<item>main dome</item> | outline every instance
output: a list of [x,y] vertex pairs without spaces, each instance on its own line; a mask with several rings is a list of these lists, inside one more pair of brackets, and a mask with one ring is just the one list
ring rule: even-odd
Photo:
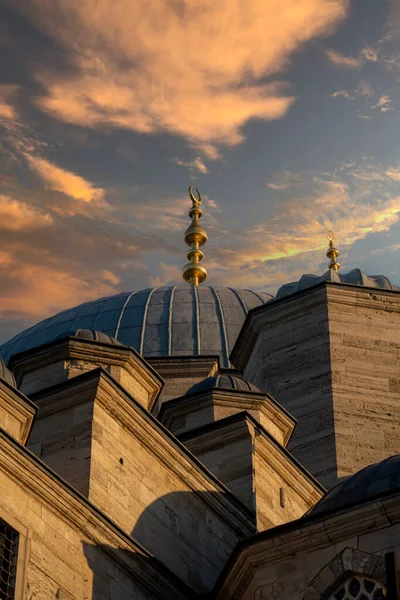
[[218,355],[222,366],[228,366],[230,353],[249,310],[266,302],[273,298],[270,294],[230,288],[202,286],[197,288],[186,285],[150,288],[120,294],[85,303],[57,314],[24,331],[0,347],[0,354],[6,361],[13,354],[44,344],[78,329],[92,329],[109,335],[126,345],[134,347],[143,357]]

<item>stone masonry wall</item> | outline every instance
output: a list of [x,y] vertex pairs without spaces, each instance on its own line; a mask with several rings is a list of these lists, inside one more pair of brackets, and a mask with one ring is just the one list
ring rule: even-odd
[[209,486],[199,484],[196,493],[183,481],[179,474],[154,453],[151,448],[155,443],[148,431],[148,444],[123,429],[101,406],[95,405],[94,411],[89,498],[97,506],[108,514],[113,520],[157,557],[171,570],[185,582],[198,591],[209,590],[215,583],[238,539],[238,534],[212,510],[213,496],[217,496],[219,491],[210,491]]
[[327,547],[314,550],[307,553],[295,554],[291,557],[259,568],[253,578],[245,593],[241,596],[241,600],[320,600],[324,592],[337,581],[339,586],[339,572],[335,578],[335,569],[325,571],[316,585],[317,590],[309,589],[310,584],[319,572],[347,548],[356,552],[346,552],[347,566],[348,570],[362,573],[368,558],[373,565],[374,555],[383,556],[386,551],[396,550],[400,552],[400,527],[397,525],[355,537]]
[[201,466],[150,416],[148,412],[132,399],[101,369],[72,379],[35,397],[39,407],[39,414],[33,430],[30,448],[53,469],[83,494],[128,534],[140,543],[186,583],[198,591],[207,591],[213,586],[237,542],[254,531],[255,523],[251,513]]
[[254,319],[257,335],[255,342],[251,341],[250,357],[244,368],[244,377],[273,396],[298,422],[288,448],[304,467],[328,487],[336,481],[336,456],[331,385],[328,309],[326,302],[326,289],[322,287],[309,294],[304,294],[299,297],[266,305],[263,311],[259,311]]
[[400,421],[400,293],[385,292],[332,286],[327,289],[334,416],[338,477],[347,476],[368,465],[400,452],[400,439],[398,432]]
[[16,482],[0,468],[0,487],[1,493],[0,518],[22,533],[24,543],[20,543],[19,547],[24,553],[17,569],[17,584],[23,588],[15,600],[92,600],[150,600],[156,597],[141,589],[139,582],[128,575],[109,554],[109,544],[98,544],[71,525],[69,519],[51,510],[38,494],[33,493],[29,485]]

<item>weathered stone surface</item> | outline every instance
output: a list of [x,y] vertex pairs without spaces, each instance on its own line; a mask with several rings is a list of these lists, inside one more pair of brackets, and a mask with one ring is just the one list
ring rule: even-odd
[[299,422],[290,444],[290,449],[299,461],[328,487],[339,479],[400,451],[400,438],[395,434],[400,422],[400,390],[398,386],[400,361],[400,293],[392,290],[377,290],[347,285],[324,283],[294,296],[272,302],[251,312],[231,356],[236,367],[242,371],[247,379],[273,395]]
[[[400,496],[398,492],[391,497],[374,503],[368,503],[321,520],[310,516],[288,524],[275,531],[271,530],[259,534],[243,544],[219,584],[217,600],[229,600],[234,597],[243,600],[317,600],[329,598],[331,593],[343,580],[344,575],[354,573],[386,583],[386,574],[384,566],[384,554],[389,551],[400,552]],[[385,512],[390,516],[391,524],[384,517]]]
[[32,435],[32,450],[40,444],[40,457],[58,473],[82,493],[125,531],[133,536],[185,582],[198,591],[210,590],[238,540],[254,531],[254,519],[244,506],[215,478],[166,430],[138,403],[134,400],[103,370],[99,369],[34,395],[40,410]]
[[92,600],[186,600],[192,593],[170,573],[148,552],[104,517],[101,512],[83,498],[78,496],[61,480],[23,448],[0,431],[0,518],[19,533],[17,573],[16,580],[16,600]]
[[257,530],[261,531],[301,517],[322,497],[324,490],[291,456],[263,427],[249,415],[243,412],[183,434],[179,437],[191,451],[251,510],[255,511],[257,522]]
[[335,437],[333,430],[333,414],[331,380],[328,312],[326,298],[326,286],[324,285],[296,296],[272,302],[263,307],[263,311],[257,309],[250,314],[239,337],[231,358],[236,367],[244,373],[245,378],[276,398],[298,422],[295,432],[292,437],[289,449],[304,466],[326,486],[335,482],[336,468]]

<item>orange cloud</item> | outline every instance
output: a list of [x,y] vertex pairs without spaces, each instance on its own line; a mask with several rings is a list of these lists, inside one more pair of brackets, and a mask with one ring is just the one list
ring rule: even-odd
[[[226,233],[226,248],[215,248],[211,235],[204,262],[212,278],[223,285],[235,284],[257,288],[274,289],[279,285],[306,272],[315,272],[318,264],[323,260],[327,244],[326,231],[331,228],[337,233],[338,245],[342,253],[355,242],[370,235],[387,231],[400,220],[400,196],[390,197],[387,193],[376,194],[376,179],[372,191],[370,175],[372,171],[379,175],[379,180],[385,180],[385,173],[378,165],[367,166],[365,178],[361,176],[362,168],[356,169],[357,178],[352,187],[339,178],[325,179],[314,178],[314,190],[306,196],[302,193],[302,198],[294,189],[289,197],[276,203],[274,213],[263,219],[261,214],[259,224],[247,231]],[[394,168],[387,172],[386,182],[398,175]],[[293,180],[299,179],[299,174],[293,174]],[[290,173],[285,173],[286,179],[290,179]],[[282,194],[282,188],[278,189],[277,194]],[[231,239],[236,241],[233,249]]]
[[191,171],[197,171],[203,174],[209,173],[207,167],[204,163],[204,162],[200,156],[197,156],[194,160],[190,161],[186,161],[176,158],[173,160],[177,165],[186,167]]
[[6,103],[2,102],[0,102],[0,118],[11,119],[15,118],[16,117],[16,113],[14,108],[10,105]]
[[240,143],[243,138],[242,127],[250,119],[279,119],[286,113],[294,99],[281,82],[264,83],[263,77],[280,73],[287,65],[291,55],[313,38],[331,33],[346,15],[348,0],[264,0],[254,0],[250,3],[226,1],[184,0],[180,3],[157,0],[149,4],[148,0],[101,0],[83,0],[72,4],[67,0],[50,3],[43,0],[23,0],[17,5],[48,34],[54,37],[69,53],[71,63],[75,65],[75,74],[64,77],[58,72],[36,73],[45,93],[36,100],[41,109],[64,121],[91,127],[109,125],[146,133],[165,130],[185,136],[210,157],[219,155],[215,145],[231,145]]
[[371,106],[371,110],[376,109],[380,112],[386,112],[394,110],[392,106],[391,105],[392,101],[390,97],[388,95],[384,95],[380,97],[378,101],[375,105]]
[[0,84],[0,119],[4,119],[8,120],[15,119],[17,115],[15,108],[7,101],[9,97],[13,95],[17,91],[18,87],[17,85],[4,84]]
[[39,212],[33,207],[22,201],[17,200],[5,195],[0,195],[0,229],[11,231],[17,231],[42,227],[53,223],[52,217],[48,214],[44,214]]
[[[24,316],[29,315],[30,319],[39,319],[80,303],[106,295],[116,294],[116,289],[107,281],[98,281],[95,288],[85,277],[75,276],[56,267],[31,265],[5,265],[0,262],[0,272],[3,280],[6,278],[10,289],[2,290],[0,317],[4,317],[10,314]],[[15,287],[11,284],[15,281]]]
[[55,191],[61,192],[74,199],[89,203],[95,201],[101,201],[104,197],[104,190],[101,188],[96,188],[89,182],[82,177],[63,169],[44,159],[25,153],[24,155],[30,168],[40,176],[45,183],[48,189]]
[[337,51],[332,49],[328,49],[330,50],[326,50],[326,55],[332,64],[340,68],[354,69],[358,69],[362,67],[364,63],[363,59],[344,55]]

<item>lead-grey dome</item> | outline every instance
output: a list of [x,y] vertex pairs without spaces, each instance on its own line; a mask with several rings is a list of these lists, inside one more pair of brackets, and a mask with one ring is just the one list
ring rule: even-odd
[[68,335],[71,331],[91,329],[102,332],[128,346],[132,346],[145,357],[174,356],[219,355],[222,366],[228,366],[230,353],[249,310],[266,302],[272,298],[270,294],[229,288],[201,286],[196,289],[184,284],[178,286],[149,288],[120,294],[85,303],[60,313],[41,322],[18,335],[0,347],[0,354],[6,361],[14,353],[20,352],[54,340],[62,335]]
[[253,392],[260,393],[260,389],[248,382],[243,378],[236,375],[226,374],[218,374],[220,375],[210,376],[193,385],[186,393],[186,395],[207,391],[215,388],[219,388],[249,392]]
[[329,281],[337,283],[343,283],[385,289],[395,289],[387,277],[382,275],[367,275],[359,269],[354,269],[345,274],[330,269],[320,276],[312,274],[305,274],[298,281],[285,284],[279,288],[275,298],[279,299],[285,297],[318,284],[323,281]]
[[363,469],[339,483],[329,490],[325,495],[308,513],[308,515],[317,515],[339,510],[361,502],[372,500],[380,495],[392,492],[400,488],[400,455],[395,455],[375,464],[369,466]]

